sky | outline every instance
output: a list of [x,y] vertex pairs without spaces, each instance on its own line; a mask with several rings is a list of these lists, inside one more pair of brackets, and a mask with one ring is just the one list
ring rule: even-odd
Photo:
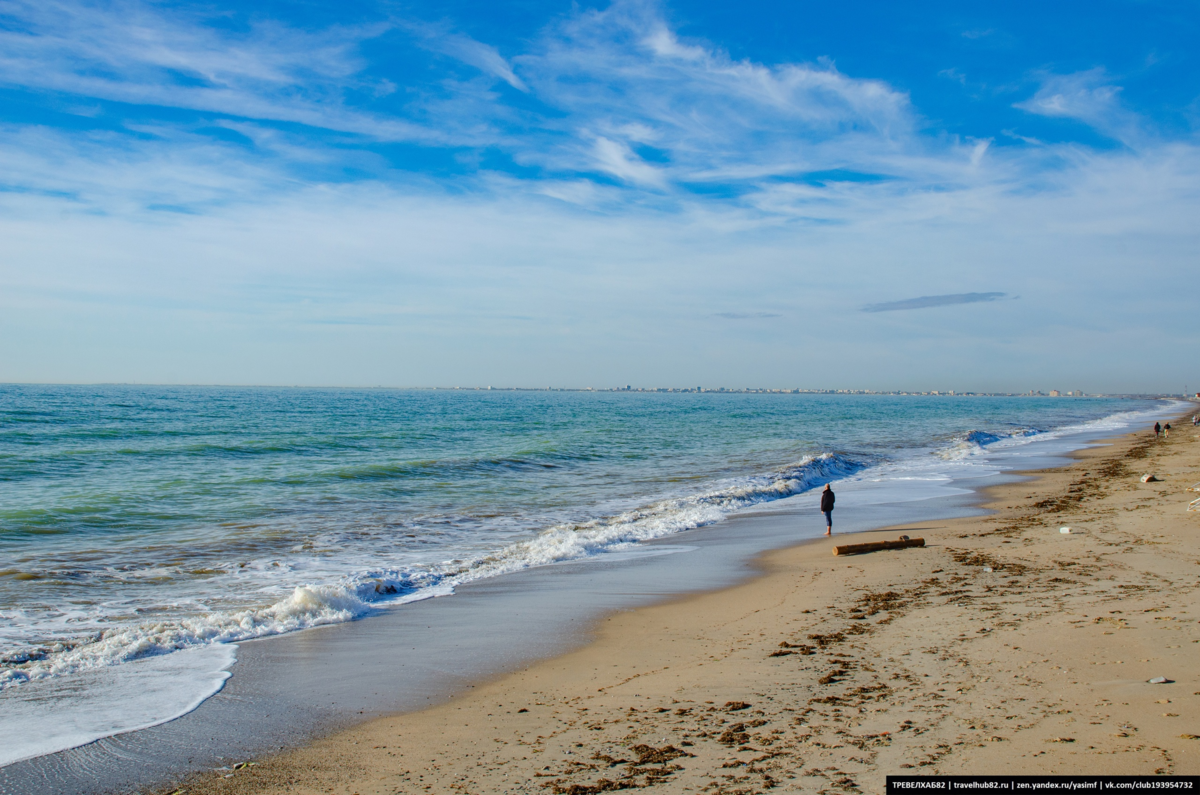
[[1200,2],[1138,2],[695,2],[511,0],[507,2],[102,2],[0,0],[0,381],[376,386],[695,386],[998,391],[1177,392],[1200,389],[1196,360],[1200,230]]

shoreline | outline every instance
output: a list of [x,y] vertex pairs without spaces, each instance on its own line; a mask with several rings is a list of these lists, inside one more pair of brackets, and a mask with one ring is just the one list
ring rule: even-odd
[[[1172,584],[1174,606],[1145,605],[1170,623],[1148,624],[1094,606],[1108,599],[1152,601],[1169,586],[1122,581],[1100,586],[1087,580],[1106,570],[1090,558],[1064,559],[1063,552],[1097,558],[1179,543],[1130,540],[1121,523],[1159,521],[1160,506],[1102,507],[1142,491],[1179,490],[1200,478],[1192,436],[1181,426],[1170,440],[1147,446],[1144,431],[1115,438],[1110,445],[1074,451],[1066,468],[1006,473],[1023,479],[979,490],[985,516],[909,523],[853,535],[860,542],[919,529],[927,548],[844,558],[831,557],[824,537],[759,555],[754,577],[733,587],[684,596],[605,617],[584,646],[518,670],[477,681],[445,703],[417,712],[385,716],[234,770],[192,776],[183,785],[191,793],[496,791],[586,793],[647,786],[679,791],[829,787],[848,792],[876,788],[886,773],[1009,770],[1017,757],[1024,772],[1156,772],[1200,772],[1200,741],[1183,739],[1200,731],[1186,716],[1199,714],[1197,664],[1173,660],[1163,674],[1164,649],[1152,660],[1126,640],[1164,626],[1200,643],[1194,618],[1200,611],[1194,587]],[[1140,456],[1197,473],[1132,487],[1130,464]],[[1122,525],[1051,536],[1045,522],[1065,519]],[[1135,676],[1097,683],[1090,675],[1100,664],[1129,667],[1105,669]],[[1069,631],[1089,642],[1056,649],[1054,636]],[[1092,659],[1116,643],[1121,630],[1120,660]],[[1195,514],[1167,521],[1178,536]],[[1157,689],[1144,681],[1158,674],[1176,680]],[[974,674],[1001,667],[1012,681]],[[1031,638],[1031,627],[1050,623],[1055,631]],[[1088,708],[1096,713],[1085,728],[1076,716]],[[1092,502],[1108,513],[1087,519]],[[1085,705],[1097,689],[1110,695]],[[1150,566],[1150,579],[1171,580]]]

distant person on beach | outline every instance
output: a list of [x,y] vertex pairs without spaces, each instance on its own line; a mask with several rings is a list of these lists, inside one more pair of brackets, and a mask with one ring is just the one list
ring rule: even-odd
[[827,530],[825,535],[831,535],[832,527],[832,510],[834,509],[835,495],[828,483],[821,494],[820,510],[824,513],[827,525]]
[[1171,427],[1170,423],[1166,423],[1163,428],[1163,437],[1165,438],[1169,435],[1169,431]]
[[1157,421],[1154,426],[1154,431],[1157,438],[1161,435],[1161,426]]

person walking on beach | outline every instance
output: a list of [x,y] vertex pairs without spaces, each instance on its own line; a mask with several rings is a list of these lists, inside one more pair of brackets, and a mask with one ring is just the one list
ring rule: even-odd
[[1161,426],[1157,421],[1154,426],[1154,431],[1157,439],[1161,434]]
[[825,517],[827,525],[827,529],[825,535],[831,535],[832,527],[832,510],[834,509],[835,495],[831,488],[830,484],[827,483],[821,495],[820,508]]
[[1171,427],[1170,423],[1166,423],[1163,428],[1163,437],[1165,438],[1169,436],[1169,431]]

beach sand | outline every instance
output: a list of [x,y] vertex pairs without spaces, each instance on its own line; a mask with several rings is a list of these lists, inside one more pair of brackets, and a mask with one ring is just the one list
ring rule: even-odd
[[[920,524],[811,542],[762,556],[762,575],[736,587],[613,615],[598,623],[594,641],[575,651],[474,686],[444,704],[421,712],[380,718],[304,747],[178,783],[187,793],[590,793],[637,787],[666,792],[753,793],[766,791],[879,792],[886,774],[1200,774],[1200,513],[1185,510],[1199,494],[1185,490],[1200,479],[1200,436],[1182,419],[1166,441],[1141,432],[1077,454],[1076,464],[987,490],[988,516]],[[895,538],[901,533],[926,539],[926,547],[847,557],[831,556],[833,545]],[[1139,482],[1149,472],[1160,481]]]

